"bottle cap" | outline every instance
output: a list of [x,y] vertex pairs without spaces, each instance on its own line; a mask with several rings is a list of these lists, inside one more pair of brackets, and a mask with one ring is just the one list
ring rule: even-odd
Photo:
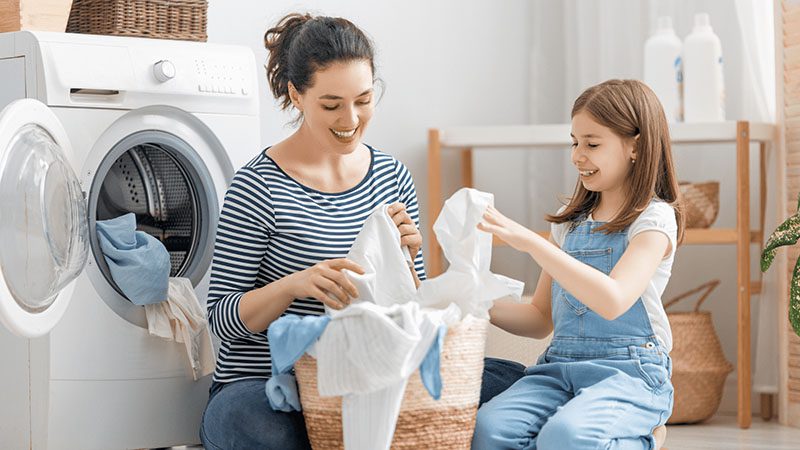
[[695,28],[711,28],[710,21],[710,17],[708,13],[697,13],[694,17],[694,24]]
[[657,30],[661,32],[666,31],[670,31],[672,28],[672,22],[671,17],[667,16],[661,16],[663,17],[658,17],[657,22]]

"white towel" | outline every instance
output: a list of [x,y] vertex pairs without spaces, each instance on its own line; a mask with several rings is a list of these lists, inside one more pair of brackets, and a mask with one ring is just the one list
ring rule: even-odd
[[148,330],[151,335],[175,341],[184,344],[194,381],[213,372],[215,364],[213,350],[205,314],[198,301],[190,280],[185,278],[169,278],[168,300],[158,303],[145,305],[145,311],[148,324]]

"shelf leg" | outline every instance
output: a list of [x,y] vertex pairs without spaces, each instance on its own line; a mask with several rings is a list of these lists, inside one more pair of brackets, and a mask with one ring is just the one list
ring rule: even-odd
[[737,324],[738,328],[737,339],[737,364],[738,424],[740,428],[749,428],[752,420],[751,399],[752,386],[751,381],[751,346],[750,281],[750,241],[749,160],[749,122],[739,121],[737,125],[737,225]]
[[472,148],[467,148],[461,151],[461,183],[463,187],[467,187],[471,188],[474,187],[473,182],[473,171]]
[[441,166],[441,151],[440,134],[438,129],[430,129],[428,135],[428,204],[427,235],[429,244],[427,255],[429,271],[428,269],[428,276],[433,277],[442,273],[443,269],[443,264],[441,250],[439,244],[433,231],[433,225],[441,210],[443,202],[442,199]]

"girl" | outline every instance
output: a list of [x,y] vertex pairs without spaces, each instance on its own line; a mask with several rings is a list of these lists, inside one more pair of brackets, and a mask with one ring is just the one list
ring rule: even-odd
[[552,222],[550,242],[489,207],[479,228],[495,235],[516,249],[530,254],[543,268],[531,304],[496,303],[490,312],[492,323],[512,333],[539,339],[553,333],[551,345],[515,384],[480,408],[473,443],[473,449],[649,449],[661,447],[665,432],[664,425],[674,405],[669,353],[672,342],[669,324],[660,297],[669,279],[676,246],[682,237],[683,223],[666,119],[657,97],[647,86],[636,80],[611,80],[585,90],[575,102],[572,111],[572,161],[580,176],[571,202],[546,220]]

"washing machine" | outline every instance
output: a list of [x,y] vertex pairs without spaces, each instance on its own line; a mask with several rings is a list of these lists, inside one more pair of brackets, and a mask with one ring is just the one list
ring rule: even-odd
[[194,381],[183,344],[149,336],[143,307],[132,304],[115,284],[101,254],[94,223],[130,212],[136,213],[138,229],[158,238],[170,252],[171,276],[189,278],[204,309],[218,213],[235,169],[247,162],[259,149],[258,72],[253,53],[246,47],[190,42],[59,33],[18,32],[0,34],[0,270],[0,374],[0,449],[110,449],[163,447],[196,443],[211,376]]

